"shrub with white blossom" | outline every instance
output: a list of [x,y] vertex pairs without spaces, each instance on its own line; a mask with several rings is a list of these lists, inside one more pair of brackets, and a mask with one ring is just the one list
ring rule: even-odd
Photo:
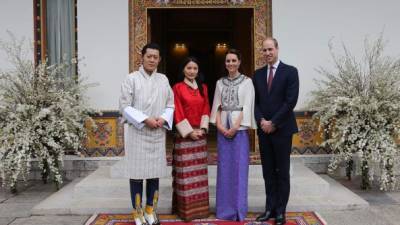
[[359,158],[362,178],[361,187],[365,189],[369,188],[372,181],[378,177],[381,190],[390,190],[395,188],[396,180],[394,173],[395,158],[399,156],[399,147],[396,141],[399,137],[400,129],[400,59],[384,55],[384,43],[382,35],[373,44],[366,38],[364,56],[361,60],[357,60],[343,43],[343,50],[344,54],[340,55],[334,53],[332,45],[329,45],[334,64],[335,72],[322,68],[317,70],[325,79],[317,80],[318,88],[312,92],[311,108],[318,112],[314,115],[329,138],[324,141],[323,145],[332,149],[334,154],[329,165],[329,171],[332,172],[344,162],[350,170],[348,174],[349,178],[353,164],[353,155]]
[[13,41],[7,42],[0,41],[0,48],[5,51],[13,67],[6,71],[0,71],[0,175],[4,185],[8,185],[15,192],[18,179],[26,180],[31,168],[32,161],[37,160],[42,173],[42,177],[45,183],[49,177],[54,181],[57,187],[62,183],[62,171],[64,151],[68,149],[78,151],[82,146],[86,133],[84,121],[90,118],[89,114],[93,111],[88,106],[83,95],[88,86],[83,84],[81,79],[66,74],[67,67],[75,65],[71,63],[66,63],[51,65],[44,63],[35,66],[34,61],[26,57],[31,51],[24,50],[24,41],[17,40],[11,35]]

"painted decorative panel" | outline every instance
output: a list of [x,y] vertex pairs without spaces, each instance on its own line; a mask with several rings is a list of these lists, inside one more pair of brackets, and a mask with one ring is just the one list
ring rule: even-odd
[[81,152],[84,156],[89,157],[114,156],[124,156],[123,143],[123,128],[119,122],[118,114],[114,117],[101,117],[93,118],[97,126],[96,129],[87,122],[86,127],[88,133],[88,137],[85,143],[87,148]]
[[318,126],[318,122],[313,120],[310,116],[297,116],[296,119],[299,130],[299,132],[293,136],[293,141],[292,154],[304,155],[311,154],[328,154],[331,152],[327,149],[322,148],[318,146],[323,142],[323,131],[319,130]]
[[[109,112],[103,113],[103,116],[94,118],[98,128],[96,130],[88,124],[87,125],[89,136],[86,142],[86,149],[82,151],[82,154],[87,157],[112,156],[124,156],[123,143],[123,127],[120,121],[120,114],[116,111],[114,112]],[[319,147],[319,145],[323,140],[324,134],[318,128],[318,123],[312,120],[312,114],[308,112],[296,112],[296,118],[299,129],[299,133],[293,136],[293,143],[292,154],[295,155],[331,154],[330,150]],[[251,160],[253,164],[259,162],[258,143],[255,144],[255,149],[251,154]],[[216,150],[216,146],[211,148],[210,147],[209,158],[210,163],[216,163],[217,157]],[[168,140],[167,143],[168,160],[171,161],[172,140]],[[170,139],[173,135],[169,135]],[[255,137],[257,143],[257,135]]]

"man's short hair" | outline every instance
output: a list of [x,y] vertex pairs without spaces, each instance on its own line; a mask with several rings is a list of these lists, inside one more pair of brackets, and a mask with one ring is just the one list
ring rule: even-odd
[[154,49],[159,51],[159,52],[161,56],[161,50],[159,45],[155,43],[149,43],[147,44],[142,48],[141,53],[143,57],[145,53],[146,53],[147,49]]
[[272,40],[274,43],[275,48],[276,48],[280,47],[278,46],[278,42],[276,38],[272,37],[267,37],[267,39],[266,37],[264,41],[268,40]]

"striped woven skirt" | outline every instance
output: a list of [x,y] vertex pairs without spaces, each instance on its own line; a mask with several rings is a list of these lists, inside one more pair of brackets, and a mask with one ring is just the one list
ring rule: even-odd
[[172,163],[173,167],[172,173],[173,177],[173,210],[180,218],[186,221],[202,218],[207,218],[209,214],[209,200],[208,179],[207,164],[208,166],[207,149],[207,142],[205,137],[200,139],[201,140],[194,141],[189,138],[182,138],[176,137],[175,140],[173,152],[173,159]]

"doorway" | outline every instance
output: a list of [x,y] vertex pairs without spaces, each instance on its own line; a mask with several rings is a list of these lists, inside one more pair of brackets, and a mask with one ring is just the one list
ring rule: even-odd
[[[252,76],[254,70],[253,35],[253,20],[254,10],[250,8],[150,8],[147,13],[148,33],[147,39],[159,44],[162,50],[162,61],[158,69],[167,75],[172,86],[179,81],[179,77],[181,73],[181,62],[188,56],[194,56],[200,61],[199,69],[209,90],[209,101],[211,106],[213,100],[216,82],[220,78],[226,74],[224,64],[225,53],[230,48],[235,48],[241,51],[242,55],[241,72],[248,76]],[[210,124],[210,131],[208,137],[208,147],[211,152],[216,151],[216,128]],[[167,141],[169,147],[172,142],[172,135],[170,134]]]
[[172,85],[177,82],[178,76],[180,72],[180,64],[185,57],[190,56],[196,57],[200,63],[200,68],[204,76],[205,81],[209,87],[215,86],[216,81],[225,74],[224,65],[224,54],[228,48],[235,48],[241,51],[243,56],[242,65],[242,72],[247,75],[251,75],[254,70],[253,54],[252,50],[253,42],[252,28],[253,20],[253,9],[247,8],[238,8],[234,9],[220,8],[157,8],[153,9],[148,9],[148,22],[149,26],[148,39],[154,42],[159,43],[161,47],[163,60],[159,69],[166,73]]

